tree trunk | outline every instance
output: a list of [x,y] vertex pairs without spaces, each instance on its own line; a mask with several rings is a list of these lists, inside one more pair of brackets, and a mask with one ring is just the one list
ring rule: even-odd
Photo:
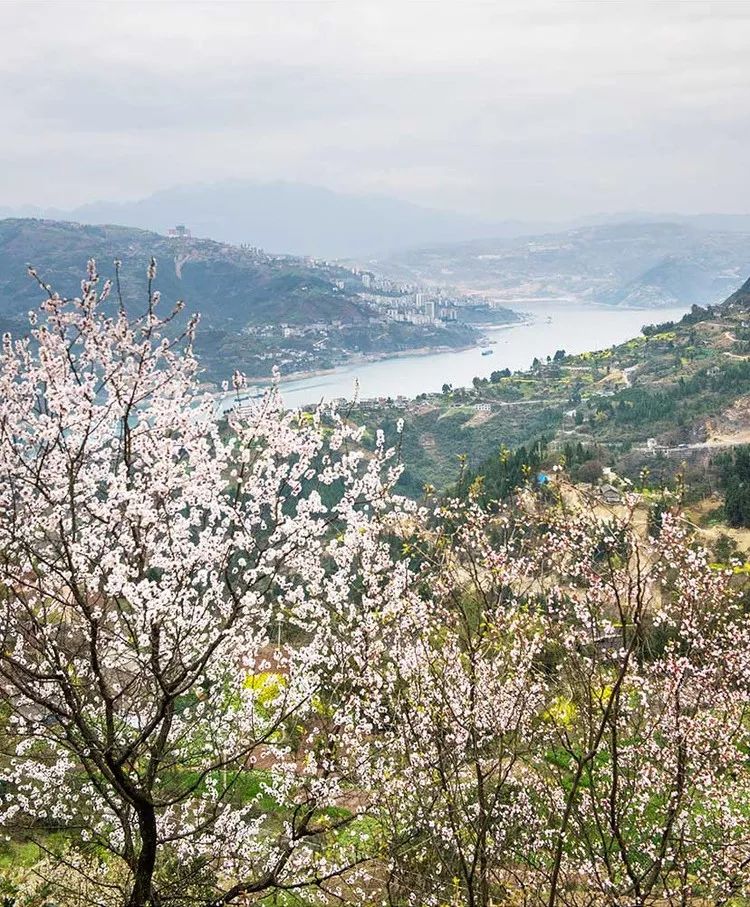
[[157,833],[155,812],[152,804],[145,804],[137,807],[139,831],[141,840],[141,848],[134,874],[133,887],[126,907],[148,907],[154,905],[152,883],[157,851]]

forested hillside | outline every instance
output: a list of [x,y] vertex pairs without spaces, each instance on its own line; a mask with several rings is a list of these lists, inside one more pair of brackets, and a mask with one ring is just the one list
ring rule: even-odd
[[126,300],[135,304],[145,299],[147,262],[152,255],[159,261],[159,287],[165,300],[183,299],[189,309],[199,309],[209,323],[244,325],[277,321],[295,323],[336,318],[351,322],[365,320],[369,312],[352,288],[340,288],[334,281],[352,277],[351,273],[334,267],[312,265],[294,256],[271,256],[261,251],[202,239],[172,238],[131,227],[90,225],[30,219],[0,220],[0,312],[9,316],[23,313],[38,302],[38,290],[25,279],[26,264],[30,261],[61,294],[72,295],[80,291],[80,271],[90,256],[98,260],[103,274],[109,274],[114,258],[122,261],[122,284]]
[[[473,327],[461,323],[417,324],[389,320],[372,305],[379,291],[366,292],[360,277],[348,269],[329,263],[184,236],[171,237],[123,226],[100,226],[34,219],[0,220],[0,325],[17,333],[26,329],[26,312],[37,307],[42,299],[37,285],[26,277],[27,264],[32,264],[46,283],[53,285],[62,296],[73,296],[80,292],[80,274],[90,256],[96,259],[102,278],[115,276],[113,262],[119,259],[122,293],[126,304],[137,311],[144,306],[147,295],[147,266],[152,255],[158,263],[159,285],[164,307],[183,299],[186,313],[175,325],[184,324],[189,314],[199,311],[203,322],[197,345],[207,378],[217,383],[239,368],[252,377],[267,378],[275,365],[285,374],[329,368],[347,361],[353,355],[380,355],[430,347],[461,347],[474,344],[480,335]],[[401,290],[382,290],[382,299],[388,304]],[[512,320],[514,313],[498,311],[495,316]]]
[[[486,379],[475,378],[472,388],[445,388],[443,394],[423,395],[423,399],[396,408],[391,417],[406,419],[402,446],[408,451],[402,485],[416,494],[425,482],[444,489],[456,481],[462,467],[470,477],[495,475],[500,450],[532,445],[541,439],[549,442],[547,463],[554,463],[565,449],[592,451],[595,462],[609,465],[635,481],[644,467],[663,477],[675,476],[683,460],[702,466],[718,452],[750,441],[750,280],[718,306],[696,306],[679,321],[644,326],[640,335],[626,342],[603,350],[568,356],[563,349],[545,361],[536,360],[527,371],[498,370]],[[368,419],[382,418],[383,410],[375,409]]]

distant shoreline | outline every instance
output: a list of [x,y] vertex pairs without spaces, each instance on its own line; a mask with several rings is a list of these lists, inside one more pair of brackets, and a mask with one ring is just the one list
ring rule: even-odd
[[[363,364],[393,359],[401,359],[413,356],[418,357],[453,352],[463,352],[468,350],[485,348],[483,344],[471,344],[458,347],[441,346],[437,347],[422,347],[412,350],[378,354],[355,354],[340,365],[329,368],[295,372],[280,376],[277,383],[273,377],[255,378],[248,378],[249,388],[243,392],[243,397],[256,398],[262,394],[253,394],[252,390],[264,391],[275,383],[282,391],[284,386],[297,381],[303,381],[336,373],[343,368],[348,368]],[[225,400],[231,392],[218,390],[213,394],[221,400]],[[512,327],[507,325],[502,327]]]
[[[477,343],[455,346],[446,345],[419,347],[413,349],[378,353],[355,353],[338,365],[331,368],[294,372],[280,376],[278,382],[280,387],[291,382],[307,380],[332,374],[342,369],[368,363],[413,357],[417,357],[454,352],[463,352],[474,349],[483,349],[488,345],[486,336],[482,336]],[[533,323],[534,318],[523,318],[506,324],[477,324],[471,326],[481,330],[503,330]],[[249,379],[256,385],[263,387],[268,387],[274,383],[274,379],[270,377]]]
[[[492,369],[527,369],[534,356],[551,355],[561,345],[562,336],[569,340],[572,350],[582,351],[606,347],[640,333],[646,311],[661,319],[676,317],[672,310],[645,310],[633,307],[587,306],[573,309],[574,320],[565,319],[566,306],[526,311],[521,321],[502,324],[483,324],[476,339],[456,347],[442,345],[387,352],[354,353],[333,367],[301,370],[279,376],[276,383],[284,396],[296,400],[317,399],[318,392],[329,398],[351,395],[351,385],[357,376],[368,385],[359,391],[369,400],[376,392],[395,397],[400,394],[412,398],[423,392],[438,392],[440,382],[450,382],[457,386],[468,386],[476,375],[489,376]],[[274,380],[270,375],[249,379],[245,399],[261,397]],[[595,337],[589,337],[586,330],[578,330],[575,325],[586,323],[586,309],[599,330]],[[621,315],[613,324],[625,324],[621,331],[610,324],[609,312]],[[491,358],[479,359],[479,350],[497,353]],[[374,388],[369,386],[374,374],[383,379]],[[525,330],[506,336],[508,329],[516,327]],[[219,394],[225,405],[233,395]],[[431,356],[436,360],[436,368],[431,367]],[[422,381],[422,372],[430,378]],[[529,356],[521,362],[521,354]]]
[[[413,356],[423,356],[451,352],[459,352],[477,348],[481,348],[481,344],[470,344],[455,347],[449,346],[421,347],[411,350],[366,354],[356,353],[338,365],[330,368],[293,372],[280,376],[278,380],[279,386],[297,381],[302,381],[335,373],[342,369],[353,367],[359,365],[393,359],[407,358]],[[252,379],[255,384],[265,387],[269,386],[275,382],[272,377]]]
[[[418,357],[453,352],[461,352],[473,349],[480,349],[484,348],[482,344],[472,344],[456,347],[445,346],[433,347],[422,347],[411,350],[387,353],[354,354],[339,365],[329,368],[295,372],[280,376],[276,381],[273,377],[251,377],[247,379],[250,386],[249,390],[255,389],[264,390],[276,383],[281,390],[286,385],[298,381],[303,381],[337,373],[340,369],[355,367],[359,365],[393,359],[407,358],[413,356]],[[223,400],[231,392],[218,390],[215,394]],[[252,397],[260,395],[248,394]]]

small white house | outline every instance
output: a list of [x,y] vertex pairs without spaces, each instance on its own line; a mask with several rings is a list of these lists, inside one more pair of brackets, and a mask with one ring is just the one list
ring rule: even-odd
[[620,503],[622,499],[622,495],[615,487],[610,484],[604,484],[600,489],[600,494],[603,501],[608,504],[615,504]]
[[491,412],[491,404],[486,402],[475,403],[475,410],[478,412]]

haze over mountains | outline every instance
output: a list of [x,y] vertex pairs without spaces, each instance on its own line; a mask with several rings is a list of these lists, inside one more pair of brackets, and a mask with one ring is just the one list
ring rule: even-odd
[[520,300],[575,301],[642,307],[718,303],[741,284],[750,269],[750,233],[696,229],[688,224],[635,222],[587,226],[571,230],[528,237],[483,239],[451,244],[438,244],[403,251],[376,262],[375,266],[394,279],[456,286],[464,290],[477,290],[509,305]]
[[282,181],[263,183],[244,180],[229,180],[210,184],[197,184],[168,188],[137,200],[122,202],[94,201],[67,210],[29,205],[21,207],[0,206],[0,217],[36,217],[95,224],[117,224],[164,233],[176,224],[185,224],[195,236],[226,242],[256,246],[272,252],[328,258],[358,258],[388,255],[402,250],[440,243],[454,243],[487,238],[509,238],[559,232],[579,227],[621,223],[675,223],[711,231],[750,232],[750,214],[696,214],[637,212],[604,213],[558,221],[505,219],[500,212],[496,218],[488,219],[420,205],[387,196],[345,194],[318,186]]
[[246,243],[272,252],[328,258],[352,257],[385,253],[404,247],[434,242],[452,242],[490,235],[515,235],[524,230],[533,232],[540,226],[529,227],[519,223],[492,223],[460,214],[423,207],[389,197],[347,195],[319,187],[287,182],[257,183],[242,181],[226,181],[210,185],[196,185],[166,189],[139,200],[121,203],[104,201],[87,204],[68,211],[40,208],[0,209],[0,215],[45,217],[95,224],[117,224],[162,232],[178,223],[187,225],[194,235],[232,243]]

